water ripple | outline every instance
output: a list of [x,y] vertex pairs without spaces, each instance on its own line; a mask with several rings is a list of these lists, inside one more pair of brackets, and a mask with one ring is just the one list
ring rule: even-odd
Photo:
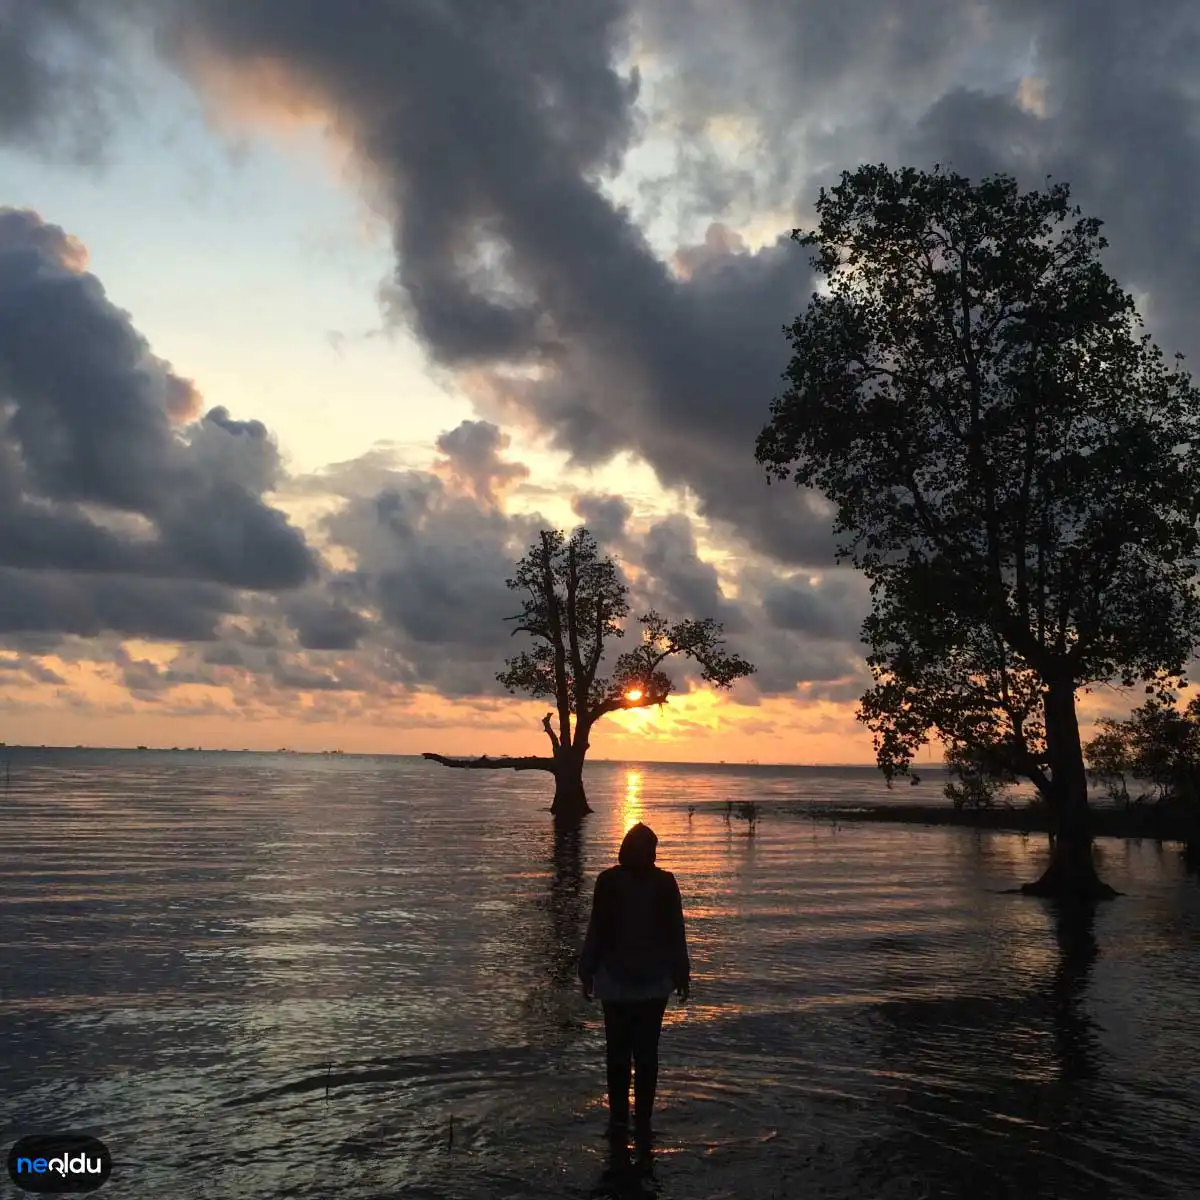
[[[773,814],[772,802],[886,803],[877,775],[869,771],[594,765],[589,786],[596,813],[581,836],[554,837],[543,779],[522,776],[471,778],[414,760],[235,755],[18,752],[0,826],[0,1040],[17,1051],[0,1076],[8,1142],[27,1131],[72,1125],[105,1138],[118,1164],[105,1193],[114,1197],[590,1196],[606,1168],[601,1014],[579,997],[573,971],[595,877],[633,819],[650,819],[685,895],[694,965],[693,999],[667,1011],[655,1171],[663,1193],[684,1197],[1085,1196],[1092,1200],[1193,1196],[1200,1160],[1194,1133],[1200,1114],[1200,891],[1172,854],[1152,845],[1102,843],[1104,872],[1127,895],[1087,922],[1066,920],[1039,902],[997,893],[1040,870],[1041,844],[1012,834],[862,825],[843,829]],[[726,798],[767,802],[756,838],[722,817]]]

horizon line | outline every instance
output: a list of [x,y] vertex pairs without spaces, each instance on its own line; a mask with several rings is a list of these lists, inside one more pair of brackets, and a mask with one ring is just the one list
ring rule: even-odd
[[[128,753],[160,753],[249,754],[266,756],[371,758],[422,759],[422,753],[399,753],[383,751],[344,751],[339,749],[317,750],[296,750],[286,747],[271,749],[189,746],[112,746],[82,743],[72,744],[10,744],[0,741],[0,753],[9,754],[15,751],[60,751],[65,752],[94,751]],[[593,763],[661,766],[792,767],[837,767],[863,769],[879,769],[875,762],[835,762],[823,761],[797,762],[750,760],[687,760],[615,758],[597,756],[587,760]],[[921,765],[921,769],[939,768],[945,764],[933,762]],[[511,757],[494,754],[493,758]],[[447,757],[481,757],[475,755]]]

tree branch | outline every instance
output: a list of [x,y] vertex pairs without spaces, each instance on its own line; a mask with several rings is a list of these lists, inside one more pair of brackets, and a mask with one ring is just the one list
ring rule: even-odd
[[601,702],[590,714],[592,724],[601,717],[612,712],[645,708],[668,703],[669,697],[651,694],[647,694],[637,701],[629,701],[622,697],[611,697]]
[[1027,625],[1031,625],[1028,567],[1026,560],[1028,541],[1029,508],[1036,457],[1035,450],[1035,441],[1037,413],[1035,408],[1031,403],[1025,421],[1025,451],[1018,503],[1017,522],[1017,534],[1015,552],[1016,578],[1016,600],[1019,613]]
[[556,769],[555,759],[535,756],[513,757],[505,756],[494,758],[483,756],[472,758],[464,758],[445,756],[434,753],[427,752],[422,755],[424,759],[437,762],[447,767],[461,769],[512,769],[517,771],[530,770],[543,770],[553,773]]
[[602,597],[598,594],[596,600],[596,618],[594,634],[595,640],[584,674],[585,689],[583,694],[589,698],[599,664],[603,654],[603,635],[606,616],[606,612]]
[[558,599],[553,576],[549,533],[542,532],[542,581],[548,612],[548,622],[555,659],[555,688],[560,728],[559,732],[561,747],[568,748],[572,745],[570,718],[570,698],[566,673],[566,650],[563,641]]
[[574,705],[577,718],[586,710],[587,693],[578,635],[578,608],[577,604],[579,580],[577,559],[575,546],[572,542],[568,547],[567,594],[567,626],[574,691]]

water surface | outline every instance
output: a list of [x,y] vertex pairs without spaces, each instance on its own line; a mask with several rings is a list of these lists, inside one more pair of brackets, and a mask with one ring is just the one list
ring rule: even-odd
[[588,780],[595,813],[580,836],[554,835],[545,776],[454,772],[418,760],[237,755],[18,751],[0,821],[0,1115],[5,1150],[20,1134],[72,1127],[102,1136],[119,1164],[103,1194],[114,1197],[554,1197],[592,1194],[605,1168],[601,1013],[578,995],[574,971],[595,872],[611,862],[625,827],[643,817],[660,833],[660,862],[676,872],[684,894],[695,977],[689,1004],[672,1003],[664,1036],[654,1178],[641,1186],[684,1197],[1192,1197],[1200,1174],[1200,888],[1170,848],[1102,841],[1104,875],[1127,895],[1086,920],[998,890],[1039,873],[1041,839],[947,828],[823,824],[767,813],[753,838],[721,816],[726,798],[876,803],[888,796],[871,770],[593,765]]

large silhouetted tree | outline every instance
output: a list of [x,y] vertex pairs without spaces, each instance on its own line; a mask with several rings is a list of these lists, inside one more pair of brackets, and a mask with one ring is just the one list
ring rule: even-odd
[[628,588],[612,557],[601,556],[594,538],[582,527],[567,537],[557,531],[545,531],[522,559],[507,586],[525,597],[522,612],[514,617],[514,634],[523,633],[534,639],[534,647],[511,658],[497,678],[511,692],[554,701],[557,710],[545,715],[542,725],[551,744],[551,756],[454,758],[430,753],[423,756],[448,766],[478,769],[546,770],[556,778],[552,812],[562,818],[577,818],[589,812],[582,776],[591,731],[598,720],[610,712],[666,704],[674,685],[661,666],[672,656],[690,657],[700,665],[702,679],[722,690],[755,671],[754,666],[724,649],[721,625],[710,618],[671,622],[652,610],[637,619],[639,642],[619,655],[608,674],[601,674],[610,643],[625,636],[625,619],[629,614]]
[[817,230],[792,236],[815,251],[814,264],[828,285],[788,330],[794,354],[756,453],[771,475],[820,489],[837,507],[838,556],[859,566],[872,582],[873,607],[863,629],[876,686],[863,698],[860,718],[874,731],[878,763],[889,779],[907,772],[915,751],[935,733],[952,747],[1034,782],[1053,816],[1051,863],[1029,892],[1092,897],[1112,895],[1095,873],[1085,770],[1076,711],[1076,690],[1110,679],[1156,691],[1175,686],[1200,637],[1200,602],[1196,588],[1199,391],[1141,332],[1132,299],[1100,266],[1100,221],[1082,218],[1063,184],[1023,193],[1008,176],[974,183],[951,172],[865,166],[819,194]]

